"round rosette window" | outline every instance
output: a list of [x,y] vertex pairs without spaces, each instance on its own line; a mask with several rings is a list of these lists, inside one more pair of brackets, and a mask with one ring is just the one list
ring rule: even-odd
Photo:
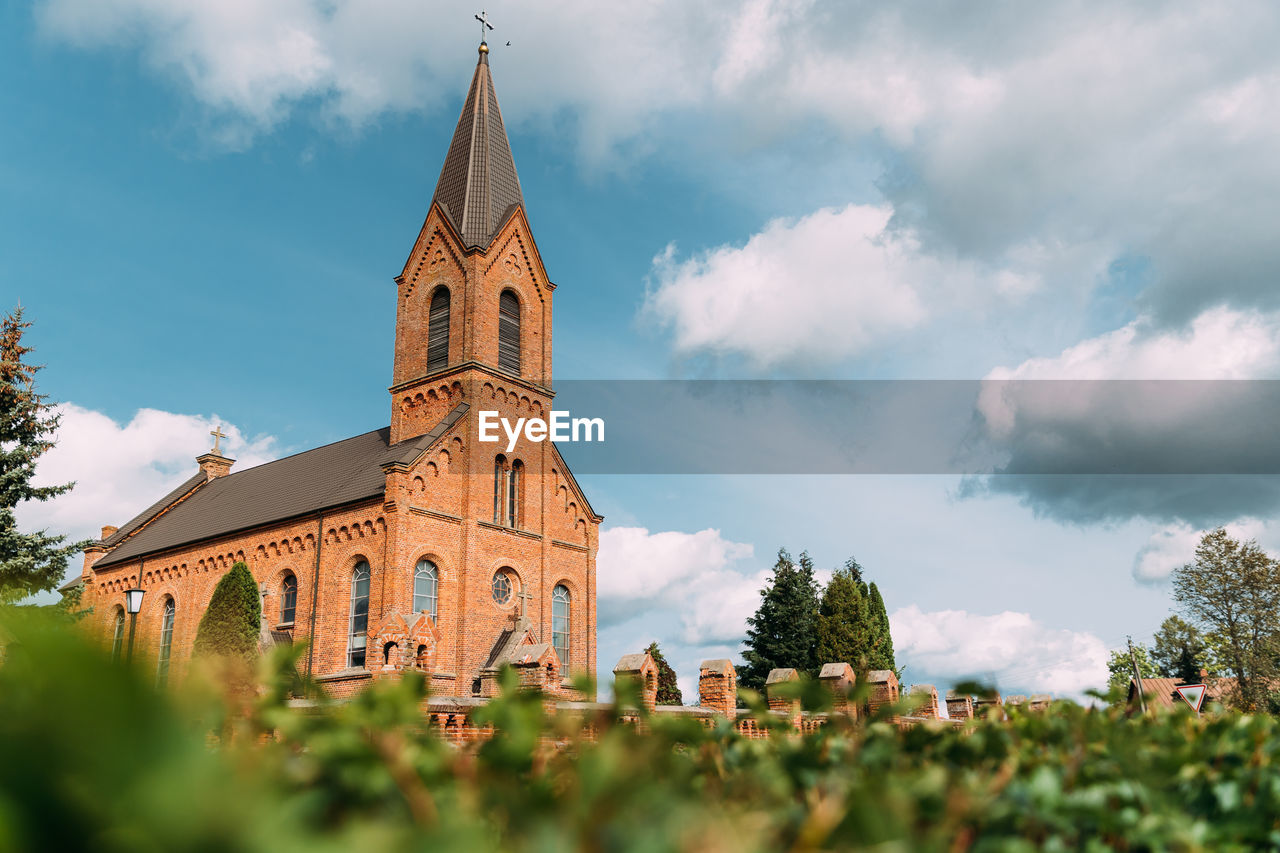
[[511,577],[505,570],[500,570],[493,576],[492,587],[492,595],[494,602],[500,606],[505,606],[511,602],[513,590],[513,585]]

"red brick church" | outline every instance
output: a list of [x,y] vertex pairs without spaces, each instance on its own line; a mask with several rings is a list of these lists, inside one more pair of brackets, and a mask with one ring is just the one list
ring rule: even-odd
[[159,683],[180,676],[190,657],[197,626],[218,581],[237,560],[246,562],[263,591],[265,636],[311,643],[300,665],[336,695],[358,690],[380,673],[411,668],[424,670],[435,693],[463,696],[487,693],[502,662],[535,657],[556,680],[596,668],[596,555],[600,520],[552,443],[521,440],[514,451],[478,439],[478,412],[489,409],[504,417],[550,417],[553,291],[531,233],[484,46],[425,220],[396,284],[397,312],[389,426],[237,473],[216,439],[189,479],[119,528],[107,526],[85,555],[83,603],[117,654],[126,641],[125,590],[144,589],[135,649],[153,661]]

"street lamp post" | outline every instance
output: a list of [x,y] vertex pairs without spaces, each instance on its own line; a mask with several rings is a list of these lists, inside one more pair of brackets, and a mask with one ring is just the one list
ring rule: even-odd
[[125,591],[126,609],[131,619],[128,644],[127,663],[132,663],[137,616],[140,610],[145,592],[142,588],[133,588]]

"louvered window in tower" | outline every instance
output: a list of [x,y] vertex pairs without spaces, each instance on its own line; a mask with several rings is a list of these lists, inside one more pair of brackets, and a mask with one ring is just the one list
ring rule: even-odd
[[450,290],[443,286],[436,289],[432,297],[429,310],[427,352],[427,370],[431,371],[443,368],[449,363]]
[[519,375],[521,370],[520,311],[519,298],[510,290],[503,292],[500,296],[498,365],[500,369]]

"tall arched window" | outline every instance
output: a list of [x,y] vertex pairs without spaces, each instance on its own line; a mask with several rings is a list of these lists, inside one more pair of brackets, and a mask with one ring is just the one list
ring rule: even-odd
[[445,287],[441,286],[433,293],[429,310],[427,347],[427,371],[435,370],[447,366],[449,355],[450,291]]
[[503,524],[504,487],[507,464],[504,456],[499,455],[495,458],[494,475],[494,497],[493,524]]
[[494,477],[494,524],[514,528],[519,527],[524,465],[520,460],[507,461],[506,457],[500,455],[495,458]]
[[571,593],[565,585],[559,584],[553,589],[552,616],[552,643],[561,662],[561,673],[567,673],[569,669],[569,642],[571,623]]
[[295,621],[298,584],[296,577],[292,574],[287,574],[282,582],[281,589],[279,622],[283,624],[291,624]]
[[517,460],[512,463],[508,478],[507,489],[507,512],[506,525],[510,527],[515,528],[519,526],[520,490],[522,486],[523,464]]
[[122,650],[124,638],[125,620],[125,610],[117,605],[115,611],[113,637],[111,652],[111,659],[113,662],[119,660]]
[[370,579],[370,572],[368,563],[362,560],[354,567],[352,575],[350,609],[348,667],[361,667],[365,666],[367,640]]
[[434,621],[437,617],[438,585],[438,574],[437,567],[430,561],[424,558],[418,561],[414,577],[413,612],[427,612]]
[[500,297],[498,334],[499,340],[498,365],[500,369],[519,375],[521,370],[521,355],[520,306],[519,299],[513,291],[505,290]]
[[163,608],[163,614],[160,638],[157,673],[157,686],[166,687],[170,669],[172,639],[176,609],[174,599],[170,597],[165,600]]

